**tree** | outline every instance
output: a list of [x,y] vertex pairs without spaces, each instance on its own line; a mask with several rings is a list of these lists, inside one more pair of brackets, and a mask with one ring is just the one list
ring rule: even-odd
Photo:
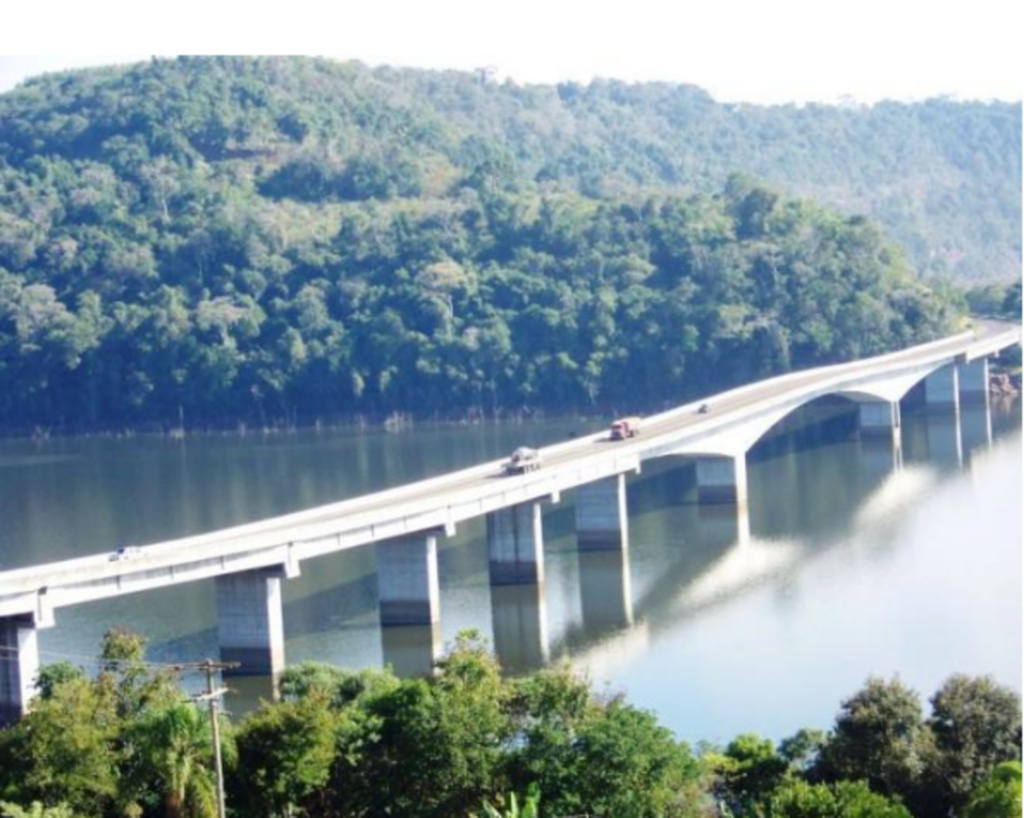
[[179,701],[144,713],[129,725],[130,742],[141,758],[143,774],[160,795],[167,818],[211,818],[216,815],[216,803],[210,726],[207,718],[191,702]]
[[779,785],[789,768],[788,761],[777,753],[772,742],[754,734],[744,734],[731,741],[722,756],[713,756],[712,764],[716,769],[720,782],[719,797],[728,804],[733,812],[748,811]]
[[336,754],[335,733],[339,716],[331,710],[331,701],[323,691],[316,690],[297,700],[274,705],[265,705],[245,719],[238,728],[236,739],[238,758],[237,772],[234,778],[239,801],[247,805],[248,814],[289,816],[292,805],[299,804],[327,783]]
[[920,782],[930,738],[924,723],[918,694],[903,685],[897,677],[890,681],[873,676],[860,691],[844,702],[828,740],[821,752],[814,771],[828,781],[864,779],[872,789],[887,795],[912,796]]
[[370,736],[364,736],[357,776],[348,776],[351,799],[370,814],[399,814],[411,816],[445,816],[466,813],[490,794],[507,731],[507,718],[503,710],[503,686],[496,662],[484,648],[476,632],[464,632],[438,664],[434,678],[405,680],[391,689],[366,699],[363,707]]
[[1022,768],[1020,762],[1004,762],[995,767],[987,778],[972,792],[962,813],[965,818],[1019,818],[1022,811]]
[[22,797],[41,800],[44,804],[53,805],[63,803],[84,816],[99,816],[113,801],[117,793],[117,755],[116,742],[119,725],[114,701],[108,693],[84,678],[74,678],[56,686],[49,698],[36,701],[31,710],[14,729],[22,737],[20,744],[26,769],[21,783]]
[[768,803],[767,814],[773,818],[911,818],[911,814],[899,801],[872,792],[864,781],[841,781],[831,785],[823,784],[814,785],[795,779],[786,783],[773,793]]
[[85,675],[81,668],[66,661],[61,661],[41,667],[37,676],[35,685],[42,699],[52,698],[58,686],[71,681],[83,679]]
[[[676,742],[668,730],[658,725],[654,715],[614,700],[597,717],[581,727],[577,741],[577,759],[575,788],[582,811],[619,818],[652,818],[688,815],[699,811],[692,792],[699,772],[697,763],[686,746]],[[558,815],[558,807],[552,804],[552,810]]]
[[1021,751],[1021,701],[1015,692],[998,684],[990,677],[973,677],[954,675],[947,680],[931,699],[933,713],[928,723],[935,738],[937,756],[931,774],[944,797],[944,806],[957,812],[963,807],[969,794],[987,778],[995,766],[1001,762],[1019,760]]

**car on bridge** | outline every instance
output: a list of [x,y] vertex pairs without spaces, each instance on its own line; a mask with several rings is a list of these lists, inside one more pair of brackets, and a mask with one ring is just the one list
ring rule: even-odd
[[504,465],[504,473],[508,475],[515,475],[527,473],[541,468],[542,464],[542,459],[539,451],[535,449],[527,447],[519,447],[512,454],[510,460]]
[[119,562],[134,559],[142,555],[142,548],[132,545],[125,545],[118,548],[110,554],[108,560],[112,562]]

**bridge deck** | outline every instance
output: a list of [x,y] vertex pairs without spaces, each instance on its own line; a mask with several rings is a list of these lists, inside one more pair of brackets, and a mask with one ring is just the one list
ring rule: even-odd
[[[503,461],[495,461],[404,486],[250,524],[146,546],[130,559],[112,562],[106,553],[0,573],[0,617],[29,614],[40,624],[48,624],[56,607],[226,574],[276,566],[293,576],[302,560],[362,544],[433,529],[452,530],[457,522],[505,507],[560,492],[603,477],[637,469],[643,460],[677,452],[683,444],[698,452],[702,444],[760,418],[774,418],[824,394],[874,394],[883,382],[911,383],[941,366],[969,361],[1020,343],[1020,326],[988,321],[965,333],[874,358],[798,372],[762,381],[647,418],[640,438],[611,443],[605,431],[543,449],[544,468],[527,475],[508,477],[502,475]],[[708,414],[697,414],[697,406],[706,401],[712,408]]]

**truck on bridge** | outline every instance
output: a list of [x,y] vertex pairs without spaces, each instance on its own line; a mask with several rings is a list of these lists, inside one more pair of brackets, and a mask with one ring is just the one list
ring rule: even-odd
[[636,416],[631,416],[618,419],[611,424],[609,436],[610,440],[623,440],[634,437],[640,434],[642,423],[641,417]]
[[504,469],[505,473],[511,475],[522,474],[539,469],[542,465],[542,459],[539,451],[535,449],[527,447],[519,447],[512,454],[510,459],[505,465]]

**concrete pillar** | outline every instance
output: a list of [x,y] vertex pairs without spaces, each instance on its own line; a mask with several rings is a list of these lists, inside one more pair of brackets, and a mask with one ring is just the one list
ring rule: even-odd
[[744,504],[747,499],[747,479],[745,455],[734,457],[703,457],[696,461],[696,472],[698,491],[698,502],[703,503],[721,503]]
[[538,670],[546,664],[549,658],[549,648],[546,603],[543,585],[538,584],[495,587],[491,589],[491,604],[494,648],[504,670],[514,673],[523,673]]
[[634,619],[631,586],[631,577],[628,550],[615,551],[579,552],[579,577],[583,626],[589,636],[594,637],[632,625]]
[[544,582],[543,534],[540,502],[532,501],[491,512],[487,516],[487,532],[490,580],[492,585],[534,584]]
[[215,579],[217,627],[222,661],[241,663],[238,669],[225,671],[225,675],[276,675],[285,669],[285,650],[281,588],[282,570],[273,568],[223,575]]
[[575,511],[578,545],[581,550],[620,550],[628,548],[628,522],[625,474],[614,476],[579,486],[575,495]]
[[26,711],[29,703],[35,694],[35,683],[39,668],[39,658],[37,630],[30,616],[0,617],[0,726],[10,724],[18,720]]
[[925,377],[925,399],[929,408],[934,409],[959,411],[959,367],[955,364],[950,364]]
[[392,668],[395,674],[401,678],[420,677],[430,675],[441,652],[441,639],[440,626],[437,622],[427,625],[415,625],[384,627],[381,631],[383,664]]
[[894,446],[899,447],[901,443],[901,418],[899,402],[879,401],[864,401],[858,403],[859,411],[859,423],[861,440],[888,441]]
[[960,402],[965,404],[988,407],[990,394],[989,373],[989,363],[987,358],[981,358],[960,367],[959,380]]
[[960,411],[955,412],[929,413],[926,418],[929,460],[940,465],[961,466],[963,462],[963,451],[961,431],[961,416]]
[[436,535],[424,533],[382,541],[376,544],[376,555],[381,626],[430,625],[440,620]]

